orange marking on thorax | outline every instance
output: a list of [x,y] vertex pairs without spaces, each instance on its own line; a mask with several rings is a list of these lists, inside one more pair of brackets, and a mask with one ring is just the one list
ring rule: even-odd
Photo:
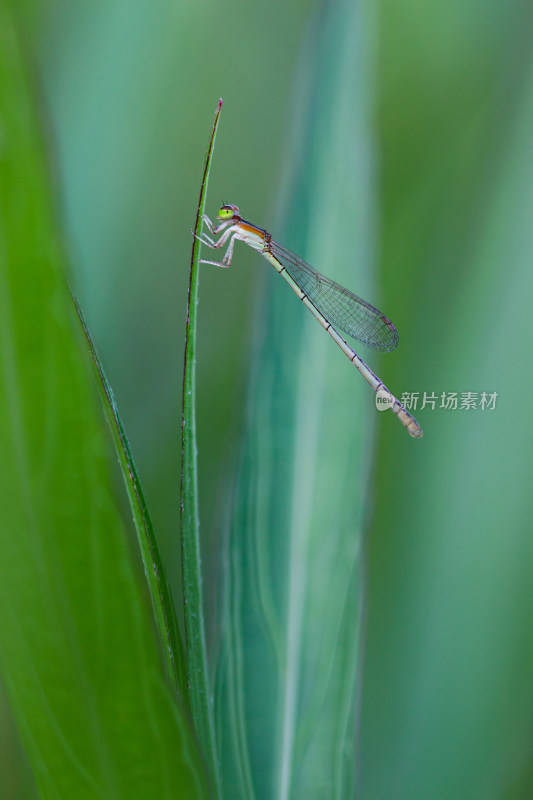
[[242,221],[238,223],[238,227],[242,230],[256,235],[264,241],[265,237],[265,231],[257,227],[252,224]]

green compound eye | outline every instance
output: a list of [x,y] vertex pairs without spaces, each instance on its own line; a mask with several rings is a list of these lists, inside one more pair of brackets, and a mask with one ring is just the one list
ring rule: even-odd
[[223,205],[219,210],[218,214],[218,218],[222,220],[227,220],[238,214],[238,207],[230,205]]

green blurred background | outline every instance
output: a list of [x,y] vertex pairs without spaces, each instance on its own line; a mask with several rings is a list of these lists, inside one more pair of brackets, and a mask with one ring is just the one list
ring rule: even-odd
[[[242,213],[297,248],[300,217],[320,200],[301,177],[324,142],[307,147],[331,94],[365,91],[371,140],[363,147],[345,129],[342,160],[372,159],[370,179],[360,163],[361,184],[355,196],[373,212],[349,204],[353,171],[336,169],[326,212],[346,221],[341,232],[354,264],[316,263],[317,267],[382,307],[400,331],[400,350],[383,358],[361,351],[394,392],[498,392],[495,410],[421,410],[424,440],[412,441],[394,419],[374,412],[371,390],[361,392],[365,424],[376,427],[365,469],[366,639],[359,745],[361,769],[360,796],[366,800],[430,798],[533,798],[533,587],[530,324],[533,283],[533,5],[525,0],[359,1],[353,65],[364,49],[366,70],[314,92],[328,64],[323,35],[332,14],[341,22],[349,4],[273,0],[269,3],[156,0],[50,0],[21,6],[28,55],[33,62],[72,275],[122,411],[172,582],[177,587],[180,388],[191,235],[209,126],[219,96],[225,100],[207,199],[211,216],[222,202],[239,204]],[[200,286],[198,389],[200,505],[210,643],[213,639],[221,525],[235,463],[246,444],[245,410],[256,312],[271,298],[269,266],[238,245],[230,271],[202,268]],[[13,771],[11,728],[5,727],[3,761]],[[4,789],[6,798],[25,797],[23,772],[19,789]],[[358,258],[372,265],[358,286]]]

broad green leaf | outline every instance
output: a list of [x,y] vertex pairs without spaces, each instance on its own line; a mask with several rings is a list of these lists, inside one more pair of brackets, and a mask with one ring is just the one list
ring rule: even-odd
[[[289,289],[257,256],[254,267],[265,272],[260,300],[256,303],[257,321],[249,393],[246,435],[233,502],[228,513],[228,553],[224,576],[226,591],[217,677],[217,717],[225,793],[232,798],[307,798],[353,798],[356,782],[356,715],[360,678],[360,644],[362,609],[362,540],[374,428],[378,420],[373,393],[346,358]],[[377,304],[379,298],[374,278],[374,165],[371,129],[371,49],[373,22],[369,4],[337,2],[322,7],[308,36],[295,89],[294,123],[286,161],[284,196],[277,221],[253,220],[322,271]],[[392,415],[384,415],[383,424],[399,425]]]
[[35,800],[36,796],[31,773],[27,762],[3,688],[0,685],[0,772],[2,784],[1,800]]
[[0,568],[0,669],[40,798],[88,798],[205,797],[206,788],[197,748],[184,714],[166,683],[147,604],[140,589],[139,571],[134,568],[110,487],[107,445],[94,401],[93,379],[63,274],[63,259],[53,218],[44,157],[15,19],[5,2],[0,3],[0,439],[3,451],[0,466],[1,551]]
[[[531,299],[533,295],[533,64],[531,7],[519,2],[500,3],[398,4],[392,1],[382,4],[382,109],[385,267],[393,277],[400,314],[411,320],[411,364],[405,390],[432,393],[438,397],[436,410],[428,406],[418,414],[426,435],[421,450],[408,450],[393,430],[385,434],[377,484],[378,505],[370,555],[369,637],[362,730],[365,798],[405,800],[464,798],[527,800],[532,796],[531,709],[533,701],[532,576],[532,443]],[[441,392],[477,393],[477,409],[440,410]],[[495,410],[480,409],[481,393],[498,392]]]

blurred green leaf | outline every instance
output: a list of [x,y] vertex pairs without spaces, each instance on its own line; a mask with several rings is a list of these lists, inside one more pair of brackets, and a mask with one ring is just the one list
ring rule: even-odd
[[[408,347],[411,359],[403,389],[437,394],[437,409],[418,412],[426,436],[421,450],[409,449],[393,429],[385,431],[378,475],[376,517],[371,536],[369,618],[363,730],[364,797],[377,800],[394,793],[395,800],[467,798],[527,800],[532,796],[531,709],[533,701],[532,572],[533,558],[531,480],[533,431],[529,398],[532,394],[530,305],[533,294],[533,230],[530,219],[533,202],[533,19],[530,5],[514,2],[505,3],[383,4],[381,49],[384,194],[384,264],[402,318],[410,320]],[[477,392],[478,409],[440,410],[441,392]],[[478,408],[482,391],[499,393],[494,411]]]
[[[228,555],[224,573],[225,600],[219,656],[216,705],[225,792],[231,798],[353,798],[356,782],[356,719],[360,681],[360,640],[362,613],[362,537],[374,426],[378,420],[373,394],[359,374],[282,281],[255,257],[253,266],[265,273],[255,310],[257,318],[244,446],[228,526]],[[253,220],[322,271],[371,300],[379,300],[373,277],[375,235],[374,164],[371,132],[372,98],[371,50],[373,19],[370,5],[340,1],[322,5],[307,38],[294,92],[295,104],[277,225],[266,220]],[[399,425],[391,414],[382,416],[383,424]],[[241,247],[233,259],[243,258]]]
[[32,777],[15,725],[11,712],[8,706],[3,686],[0,685],[0,772],[2,783],[2,789],[1,794],[2,800],[35,800],[36,796]]
[[44,155],[35,118],[16,23],[5,1],[0,6],[0,335],[1,358],[0,389],[0,506],[2,510],[0,576],[1,672],[40,797],[61,798],[126,798],[207,796],[203,768],[188,723],[165,682],[155,638],[110,489],[106,443],[94,407],[91,380],[61,267],[62,259],[49,198]]

